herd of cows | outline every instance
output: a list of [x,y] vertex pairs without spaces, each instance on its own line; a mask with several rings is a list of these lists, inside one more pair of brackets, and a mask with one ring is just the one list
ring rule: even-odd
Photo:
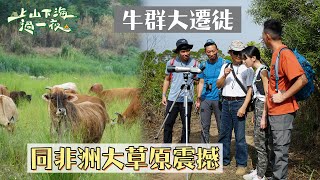
[[[47,87],[48,92],[42,95],[43,99],[48,102],[48,111],[51,121],[50,132],[52,137],[58,137],[58,141],[59,143],[64,133],[69,130],[74,134],[78,134],[79,132],[83,143],[97,143],[101,140],[106,124],[110,123],[111,121],[106,110],[108,104],[115,100],[131,99],[131,102],[123,113],[116,113],[118,117],[117,123],[124,123],[138,117],[141,113],[140,90],[139,88],[119,88],[103,90],[102,84],[94,83],[88,91],[96,95],[79,94],[75,83],[69,82],[63,84]],[[14,91],[10,92],[6,86],[0,84],[0,124],[5,127],[8,131],[13,132],[18,116],[17,106],[21,100],[26,100],[30,102],[32,96],[23,91]]]

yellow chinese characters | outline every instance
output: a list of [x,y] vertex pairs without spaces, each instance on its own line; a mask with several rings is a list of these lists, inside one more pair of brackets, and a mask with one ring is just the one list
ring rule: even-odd
[[34,147],[36,148],[31,148],[31,169],[33,170],[37,170],[37,167],[40,166],[44,166],[45,168],[45,170],[52,170],[52,148],[50,147]]
[[173,167],[178,170],[181,170],[186,168],[187,167],[192,170],[195,168],[194,161],[195,149],[191,146],[184,146],[182,147],[176,147],[173,152],[174,157],[173,162]]
[[76,150],[72,150],[71,147],[60,147],[59,150],[54,152],[56,154],[54,162],[57,167],[58,165],[58,170],[61,170],[64,166],[66,170],[72,170],[72,165],[76,165],[76,155],[77,151]]
[[124,150],[128,151],[127,158],[128,164],[126,164],[126,167],[134,167],[132,168],[136,171],[140,170],[140,167],[148,167],[148,165],[146,163],[146,153],[148,150],[149,149],[143,146],[140,146],[137,148],[132,147],[134,146],[130,146]]
[[211,149],[207,149],[202,147],[198,147],[198,149],[197,154],[198,158],[196,161],[197,165],[197,169],[200,170],[204,169],[205,168],[208,170],[215,170],[220,167],[219,160],[220,160],[219,147],[215,146],[217,147],[211,147]]
[[171,148],[169,147],[151,147],[150,150],[149,164],[151,165],[150,169],[155,169],[162,170],[169,169],[173,166],[170,163],[170,156]]

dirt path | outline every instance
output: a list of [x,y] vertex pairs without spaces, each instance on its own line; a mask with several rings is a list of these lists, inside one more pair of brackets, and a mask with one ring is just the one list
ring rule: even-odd
[[[320,159],[319,154],[320,150],[318,149],[313,150],[306,154],[295,145],[296,141],[302,141],[299,139],[299,135],[296,135],[299,129],[295,127],[292,133],[292,142],[289,151],[288,180],[306,180],[310,179],[315,180],[320,180],[320,165],[319,167]],[[231,152],[231,165],[223,168],[223,174],[196,173],[191,175],[189,173],[189,179],[195,180],[198,179],[205,180],[209,179],[226,180],[240,180],[244,178],[235,174],[236,169],[235,156],[234,158],[235,150],[235,144],[234,133],[232,137]],[[251,122],[252,113],[249,113],[247,117],[246,124],[246,139],[248,146],[248,153],[249,153],[247,170],[248,172],[252,169],[255,162],[253,159],[256,159],[253,137],[253,126]],[[163,121],[163,117],[161,120],[154,120],[150,123],[145,123],[145,137],[144,142],[149,143],[162,143],[163,139],[163,129],[161,132],[158,140],[154,139]],[[200,134],[201,130],[200,123],[199,119],[194,112],[192,116],[191,126],[190,143],[200,143]],[[180,180],[186,179],[186,174],[179,174],[176,173],[172,174],[145,174],[146,179]],[[173,142],[178,143],[180,138],[182,125],[179,117],[176,121],[174,126],[173,137]],[[218,141],[218,133],[216,123],[213,116],[211,123],[210,134],[210,142],[215,143]]]
[[[235,173],[236,169],[236,165],[234,156],[235,152],[235,141],[234,134],[232,138],[231,151],[231,156],[232,158],[231,165],[223,168],[223,174],[201,173],[189,174],[189,179],[200,179],[204,180],[208,179],[235,180],[242,179],[242,176],[237,176]],[[248,164],[248,173],[252,166],[252,157],[254,157],[253,134],[253,127],[250,121],[253,113],[249,113],[247,118],[246,129],[246,140],[248,144],[249,155]],[[162,130],[158,140],[155,140],[154,137],[157,133],[163,121],[159,121],[151,126],[153,127],[146,127],[145,134],[146,132],[145,138],[146,143],[162,143],[163,137],[163,130]],[[193,112],[191,124],[190,143],[200,143],[200,136],[201,128],[199,119],[197,115]],[[146,175],[147,179],[162,179],[169,180],[186,179],[186,174],[178,174],[150,174]],[[182,124],[180,118],[178,118],[174,126],[173,130],[173,143],[178,143],[180,139],[181,133]],[[210,132],[210,143],[218,143],[218,132],[216,122],[213,116],[212,118]]]

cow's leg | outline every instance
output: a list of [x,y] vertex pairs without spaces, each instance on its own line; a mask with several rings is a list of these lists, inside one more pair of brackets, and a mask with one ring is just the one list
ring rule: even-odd
[[53,143],[57,141],[56,140],[55,136],[57,132],[56,126],[55,125],[53,121],[51,121],[50,129],[50,133],[51,139]]
[[59,121],[58,124],[58,129],[57,127],[58,133],[58,142],[61,143],[62,136],[62,132],[61,128],[62,130],[61,125],[61,121]]

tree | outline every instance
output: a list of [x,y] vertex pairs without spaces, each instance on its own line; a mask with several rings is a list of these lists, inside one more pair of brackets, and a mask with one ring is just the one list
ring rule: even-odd
[[297,48],[300,53],[306,56],[309,61],[317,72],[317,78],[319,78],[320,72],[318,69],[320,69],[319,65],[320,53],[320,10],[320,0],[289,0],[285,1],[279,0],[253,0],[249,13],[253,15],[255,23],[262,24],[266,20],[271,18],[279,20],[283,23],[284,29],[283,42],[291,48]]

